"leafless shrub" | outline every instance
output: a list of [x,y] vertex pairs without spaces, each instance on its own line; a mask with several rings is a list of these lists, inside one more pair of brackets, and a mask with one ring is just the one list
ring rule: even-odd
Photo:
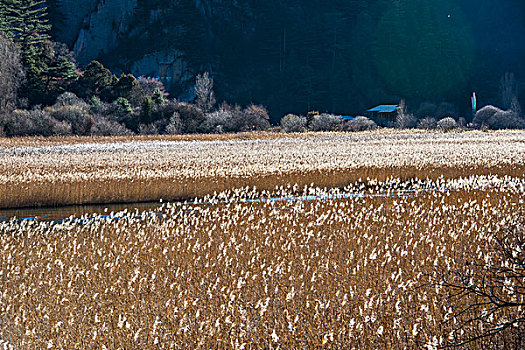
[[14,110],[12,113],[4,115],[4,120],[2,120],[3,127],[7,136],[32,136],[36,135],[47,136],[55,135],[55,126],[59,130],[63,130],[63,125],[57,125],[57,120],[51,117],[51,115],[46,111],[39,108],[36,108],[32,110]]
[[11,41],[4,37],[2,33],[0,33],[0,112],[8,112],[14,108],[16,104],[17,92],[24,78],[24,74],[18,49]]
[[435,118],[431,117],[426,117],[418,121],[417,127],[420,129],[425,129],[429,130],[434,129],[437,127],[437,122]]
[[445,131],[450,131],[456,128],[457,128],[457,124],[455,120],[451,117],[447,117],[442,119],[437,122],[437,127],[441,130],[447,132]]
[[164,95],[165,93],[165,88],[162,82],[156,79],[147,78],[143,76],[142,76],[137,79],[137,80],[143,92],[148,96],[152,96],[157,89],[160,90]]
[[394,124],[397,129],[408,129],[413,128],[416,126],[417,120],[412,114],[406,113],[398,113]]
[[494,114],[487,122],[488,127],[495,130],[506,129],[520,129],[525,128],[525,120],[522,118],[515,112],[511,110],[506,111],[501,111]]
[[[219,129],[218,132],[237,132],[245,130],[249,130],[249,125],[248,127],[245,114],[239,105],[232,106],[224,102],[218,110],[219,113],[214,115],[210,115],[210,122],[209,127],[214,127]],[[211,132],[217,132],[217,130],[211,130]]]
[[413,115],[408,112],[404,100],[402,100],[397,111],[395,122],[394,124],[396,128],[401,129],[406,129],[413,128],[416,126],[417,120]]
[[58,97],[55,103],[55,107],[71,106],[75,105],[87,108],[88,106],[83,100],[78,97],[73,93],[69,92],[65,92],[59,96]]
[[232,111],[222,108],[216,111],[206,114],[206,131],[213,133],[221,133],[227,131],[235,131],[234,120],[234,115]]
[[[449,346],[462,346],[484,338],[491,338],[491,344],[512,344],[517,349],[523,348],[525,344],[525,244],[524,227],[520,219],[516,218],[502,230],[493,234],[493,249],[481,259],[473,257],[470,261],[466,261],[463,269],[441,274],[442,278],[439,282],[448,289],[450,302],[455,306],[456,311],[448,321],[454,324],[453,336],[449,338]],[[467,305],[460,307],[456,305]]]
[[265,107],[258,105],[253,104],[245,108],[243,112],[244,116],[241,131],[256,131],[265,130],[269,128],[270,126],[268,113]]
[[214,83],[208,72],[202,73],[204,74],[199,74],[196,79],[195,91],[196,97],[195,101],[198,107],[202,109],[206,113],[212,110],[216,102],[215,96],[213,91],[213,87]]
[[94,123],[91,129],[91,134],[99,136],[113,136],[130,135],[131,131],[126,128],[121,124],[117,122],[101,116],[94,117]]
[[458,122],[458,124],[457,122],[459,128],[467,128],[468,124],[466,119],[463,117],[459,117]]
[[173,114],[178,112],[180,105],[176,100],[167,100],[161,104],[154,104],[151,117],[153,120],[165,120],[169,121]]
[[63,136],[72,135],[73,133],[72,125],[69,122],[65,121],[54,120],[54,123],[52,129],[54,135]]
[[90,134],[94,121],[93,116],[89,114],[87,106],[79,105],[66,105],[54,109],[52,116],[56,119],[60,121],[64,121],[70,123],[72,127],[74,133],[78,135],[86,135]]
[[282,118],[280,124],[283,130],[288,133],[298,132],[302,132],[306,130],[307,123],[307,119],[305,117],[299,116],[292,114],[288,114]]
[[358,131],[374,130],[377,128],[377,124],[373,121],[366,117],[362,116],[359,116],[354,119],[347,122],[345,126],[345,129],[351,131],[357,132]]
[[502,112],[504,111],[492,105],[488,105],[478,110],[473,121],[473,124],[479,127],[482,127],[487,125],[489,121],[496,113]]
[[182,129],[181,120],[180,115],[176,112],[174,112],[170,119],[165,131],[166,131],[167,134],[172,135],[180,134]]
[[175,107],[180,116],[182,129],[180,130],[184,133],[193,133],[202,132],[204,127],[205,121],[205,116],[202,110],[197,106],[193,104],[187,103],[175,103],[176,107]]
[[311,126],[312,130],[317,131],[334,131],[341,130],[342,126],[342,119],[337,116],[330,114],[322,113],[324,114],[316,115],[313,118]]
[[269,116],[266,110],[263,106],[255,105],[251,105],[244,109],[242,109],[238,106],[231,106],[224,103],[216,113],[209,113],[206,118],[205,127],[209,132],[232,132],[257,131],[266,130],[270,127]]
[[155,123],[151,123],[149,124],[140,124],[138,129],[138,133],[141,135],[157,135],[159,134],[159,130]]
[[477,112],[473,122],[476,127],[486,128],[495,130],[502,129],[516,129],[525,128],[525,120],[520,116],[517,105],[514,107],[516,110],[511,109],[506,111],[500,109],[496,107],[490,105],[484,107]]

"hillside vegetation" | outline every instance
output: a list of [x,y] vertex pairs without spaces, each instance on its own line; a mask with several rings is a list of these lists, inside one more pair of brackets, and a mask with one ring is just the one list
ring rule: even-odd
[[499,99],[497,85],[501,76],[508,71],[522,78],[525,73],[521,64],[525,54],[520,38],[524,36],[525,9],[522,1],[510,0],[502,2],[463,0],[429,1],[402,0],[302,1],[249,1],[236,2],[215,0],[139,1],[108,0],[104,1],[62,0],[52,9],[53,17],[66,20],[56,22],[57,39],[66,41],[74,50],[81,63],[86,64],[93,59],[99,59],[112,69],[140,75],[163,76],[160,63],[174,63],[166,74],[172,78],[169,88],[176,96],[187,96],[193,76],[203,70],[212,71],[216,79],[219,98],[246,104],[254,102],[267,106],[272,114],[305,113],[310,110],[357,114],[378,103],[397,102],[404,97],[414,109],[423,101],[454,103],[461,110],[468,108],[468,98],[474,89],[483,103],[496,103]]

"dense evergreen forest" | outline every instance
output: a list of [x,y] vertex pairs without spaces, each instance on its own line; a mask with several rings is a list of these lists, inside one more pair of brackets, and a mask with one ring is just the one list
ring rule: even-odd
[[[482,103],[499,103],[498,88],[501,76],[507,72],[513,72],[518,82],[525,77],[525,3],[520,0],[493,1],[489,0],[343,0],[321,1],[285,0],[205,1],[183,0],[172,1],[138,0],[132,24],[118,36],[118,46],[96,57],[111,68],[124,71],[132,69],[134,62],[146,54],[166,50],[181,50],[194,73],[204,70],[212,70],[219,98],[243,104],[254,102],[265,104],[278,118],[287,112],[303,113],[309,110],[316,110],[347,114],[361,113],[373,104],[397,102],[404,97],[411,108],[417,108],[421,102],[451,102],[464,112],[469,109],[469,96],[476,90]],[[176,95],[185,87],[175,81],[170,88]],[[60,15],[52,11],[52,17],[60,31]]]

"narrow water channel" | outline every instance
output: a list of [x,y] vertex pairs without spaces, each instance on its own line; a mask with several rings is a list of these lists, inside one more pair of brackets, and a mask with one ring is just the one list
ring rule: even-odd
[[[148,202],[144,203],[104,204],[66,206],[60,207],[52,207],[30,208],[0,210],[0,222],[14,219],[21,220],[60,221],[71,217],[76,218],[83,216],[107,215],[125,210],[129,213],[152,211],[162,206],[162,202]],[[328,200],[339,200],[355,198],[376,197],[402,197],[414,195],[414,191],[408,190],[373,194],[357,193],[345,193],[322,195],[288,196],[283,197],[265,198],[245,199],[240,201],[245,203],[268,202],[286,202],[305,201]],[[190,205],[206,205],[211,203],[203,202],[189,202]]]
[[89,216],[92,214],[100,215],[109,214],[112,212],[118,212],[126,210],[132,213],[137,211],[142,212],[156,209],[162,205],[160,202],[149,202],[147,203],[106,204],[86,205],[81,205],[58,207],[26,208],[18,209],[0,210],[0,221],[4,221],[12,219],[23,220],[27,220],[34,219],[44,221],[56,221],[65,219],[71,217],[79,217],[87,214]]

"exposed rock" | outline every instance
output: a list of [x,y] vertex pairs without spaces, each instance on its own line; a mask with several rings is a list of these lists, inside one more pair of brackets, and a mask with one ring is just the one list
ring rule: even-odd
[[102,54],[107,52],[116,45],[119,34],[123,33],[129,29],[129,25],[134,14],[134,10],[137,5],[137,0],[62,0],[61,5],[62,12],[66,14],[65,28],[60,31],[63,40],[71,45],[78,61],[83,65]]
[[57,39],[60,41],[65,43],[72,47],[76,41],[85,21],[97,6],[98,0],[84,0],[80,1],[76,0],[57,0],[61,17],[63,22],[58,24],[53,23],[54,26],[58,25],[59,27],[58,35]]
[[161,80],[168,88],[171,84],[175,84],[180,87],[176,97],[181,101],[190,101],[194,99],[195,95],[193,89],[193,85],[189,84],[193,81],[194,75],[184,58],[183,52],[178,50],[171,51],[161,51],[146,55],[141,59],[133,63],[131,67],[131,72],[138,77],[142,76]]
[[176,50],[170,51],[158,52],[146,55],[141,59],[132,63],[131,70],[138,76],[144,76],[179,81],[193,78],[193,74],[189,70],[187,64],[183,59],[183,52]]

